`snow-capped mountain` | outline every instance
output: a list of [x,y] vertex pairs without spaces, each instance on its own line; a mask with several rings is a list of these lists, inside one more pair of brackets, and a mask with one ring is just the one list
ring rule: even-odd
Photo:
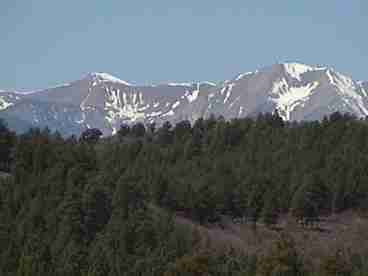
[[368,82],[358,82],[327,67],[310,66],[297,63],[283,63],[264,68],[258,71],[241,74],[234,78],[217,84],[209,82],[189,83],[173,83],[145,86],[134,85],[105,73],[91,73],[79,80],[57,87],[29,93],[0,92],[0,117],[5,119],[10,127],[18,131],[23,131],[30,127],[48,127],[53,130],[59,130],[63,135],[79,134],[85,129],[93,127],[101,129],[105,135],[114,134],[122,124],[133,124],[139,122],[161,124],[167,120],[174,124],[182,120],[194,121],[201,117],[222,116],[226,119],[257,115],[262,112],[273,112],[276,108],[285,120],[318,120],[333,112],[351,113],[359,117],[368,116]]

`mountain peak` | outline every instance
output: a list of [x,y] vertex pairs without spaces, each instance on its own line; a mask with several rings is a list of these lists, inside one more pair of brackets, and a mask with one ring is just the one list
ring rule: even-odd
[[271,68],[279,70],[283,70],[291,77],[300,81],[301,80],[301,76],[305,73],[313,71],[320,71],[328,69],[326,68],[328,67],[313,66],[301,63],[295,62],[288,62],[284,63],[278,63],[271,66],[262,68],[258,70],[254,71],[247,72],[239,74],[238,75],[234,80],[237,81],[241,80],[245,78],[256,74],[260,72],[264,72]]
[[326,67],[320,67],[312,66],[300,63],[292,62],[294,63],[283,63],[282,65],[287,73],[292,77],[296,79],[301,80],[301,75],[308,72],[313,71],[326,70]]
[[[133,124],[138,122],[162,124],[167,121],[175,124],[182,120],[189,120],[192,124],[199,118],[207,118],[212,114],[229,120],[278,110],[283,119],[293,121],[318,120],[336,111],[353,114],[359,117],[368,117],[368,82],[355,82],[351,77],[341,74],[330,67],[314,66],[293,62],[288,63],[278,63],[255,71],[241,74],[230,80],[217,83],[203,82],[177,83],[169,83],[157,85],[132,85],[107,73],[89,73],[83,78],[57,89],[53,88],[28,94],[0,93],[0,113],[3,118],[10,118],[11,128],[22,132],[26,127],[48,127],[53,130],[62,131],[64,135],[79,134],[85,129],[91,127],[99,128],[105,135],[114,134],[121,124]],[[20,118],[22,123],[15,122],[13,118]]]
[[166,84],[169,86],[178,87],[191,87],[196,83],[188,82],[170,82]]
[[93,73],[89,73],[88,76],[89,77],[96,81],[103,82],[109,82],[123,84],[127,86],[131,86],[131,84],[126,81],[120,79],[111,75],[111,74],[100,72],[91,72]]

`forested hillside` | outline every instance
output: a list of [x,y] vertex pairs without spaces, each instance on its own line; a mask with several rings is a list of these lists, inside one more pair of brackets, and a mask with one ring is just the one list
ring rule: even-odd
[[[1,122],[0,133],[0,170],[7,173],[0,181],[0,275],[66,275],[70,276],[165,275],[368,275],[368,248],[358,255],[339,249],[331,249],[330,255],[321,257],[320,265],[316,268],[305,263],[290,233],[279,225],[281,218],[290,217],[302,231],[318,231],[321,218],[350,211],[365,220],[368,214],[368,121],[337,113],[319,122],[285,122],[276,114],[262,114],[254,119],[249,118],[226,121],[221,118],[199,119],[192,125],[185,120],[172,127],[169,122],[157,129],[152,125],[122,126],[115,136],[102,139],[100,130],[90,128],[79,137],[64,138],[47,130],[32,129],[26,133],[18,136],[11,132]],[[256,234],[260,227],[275,233],[278,237],[268,250],[261,254],[251,254],[229,244],[216,250],[207,250],[213,247],[196,228],[178,222],[177,216],[201,227],[223,227],[227,220],[248,224]],[[368,242],[362,238],[362,250]]]

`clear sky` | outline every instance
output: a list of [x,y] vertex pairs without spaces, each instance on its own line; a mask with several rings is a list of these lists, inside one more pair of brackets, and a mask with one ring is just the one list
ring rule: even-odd
[[159,83],[169,81],[194,81],[201,80],[218,81],[234,77],[238,73],[254,70],[277,62],[296,61],[311,64],[328,65],[357,79],[368,80],[368,0],[180,0],[0,0],[0,89],[38,89],[77,79],[89,72],[108,72],[122,79],[138,84]]

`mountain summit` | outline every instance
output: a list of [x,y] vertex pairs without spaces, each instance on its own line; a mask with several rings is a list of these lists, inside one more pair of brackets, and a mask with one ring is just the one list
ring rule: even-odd
[[368,116],[368,82],[356,81],[328,67],[311,66],[298,63],[283,63],[264,68],[258,71],[241,74],[234,78],[217,84],[209,82],[189,83],[173,83],[143,86],[134,85],[106,73],[90,73],[82,79],[57,87],[29,93],[0,92],[0,117],[6,120],[10,127],[18,131],[23,131],[30,127],[48,127],[52,130],[59,130],[63,135],[79,134],[85,129],[93,127],[100,128],[105,135],[115,134],[121,124],[133,124],[139,122],[161,124],[167,120],[174,124],[182,120],[194,121],[202,117],[207,119],[211,114],[229,119],[256,115],[262,112],[272,112],[277,109],[284,120],[320,120],[324,116],[337,111],[354,114],[358,117]]

